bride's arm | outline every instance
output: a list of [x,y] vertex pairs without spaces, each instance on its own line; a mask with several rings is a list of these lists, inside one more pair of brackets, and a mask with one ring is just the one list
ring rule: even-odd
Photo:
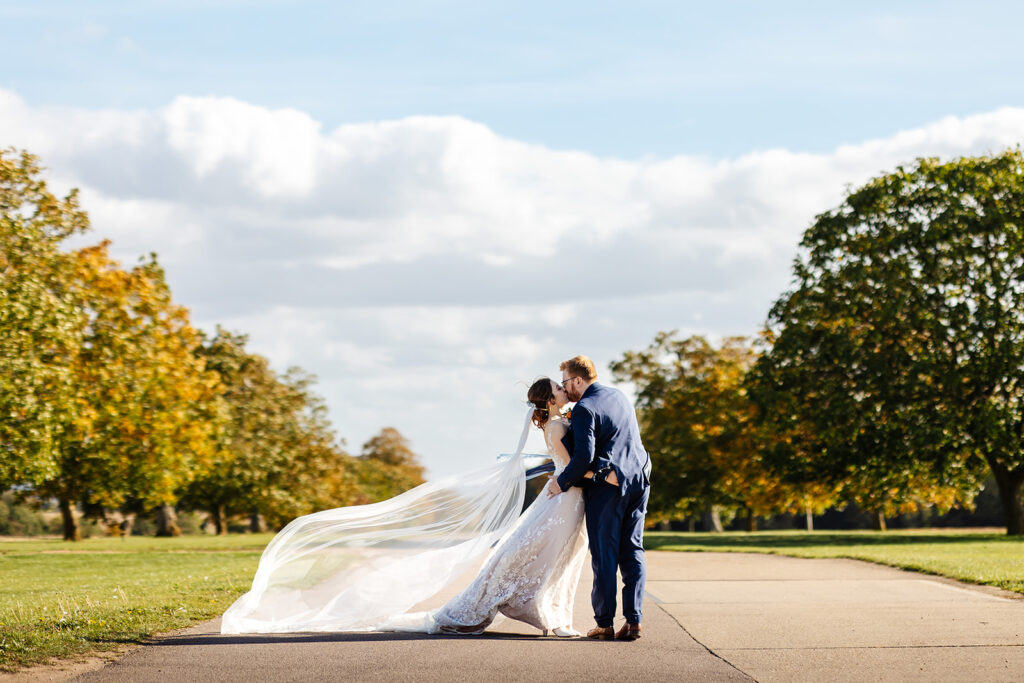
[[[567,426],[564,422],[558,421],[549,421],[545,428],[547,432],[547,441],[553,450],[551,454],[556,461],[567,465],[571,457],[561,440],[568,430]],[[594,475],[593,471],[587,471],[583,477],[587,479],[592,479]]]
[[[570,455],[562,442],[562,438],[568,430],[565,422],[550,422],[545,426],[546,430],[550,430],[548,434],[548,442],[554,450],[552,454],[553,458],[556,457],[562,462],[568,464],[571,458]],[[610,484],[617,486],[619,482],[614,471],[611,471],[605,481]],[[582,477],[585,479],[594,479],[595,473],[591,470],[587,470]]]
[[[562,464],[567,468],[571,461],[571,457],[561,440],[568,428],[564,423],[560,422],[549,421],[544,427],[546,440],[551,450],[552,459],[558,464]],[[552,474],[545,489],[549,498],[559,494],[563,491],[557,478]],[[587,470],[582,478],[590,478],[594,476],[593,472]]]
[[591,469],[594,458],[595,446],[595,418],[591,411],[584,406],[584,402],[578,402],[573,411],[573,417],[569,428],[572,430],[574,451],[570,455],[569,462],[556,480],[558,490],[565,491],[574,486],[578,486],[585,477],[585,473]]

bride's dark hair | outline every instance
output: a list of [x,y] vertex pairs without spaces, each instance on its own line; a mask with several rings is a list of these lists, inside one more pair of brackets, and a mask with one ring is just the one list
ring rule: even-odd
[[548,402],[555,396],[552,387],[552,380],[546,377],[541,377],[534,382],[530,387],[528,391],[528,399],[534,408],[534,413],[532,419],[533,423],[539,428],[543,429],[549,418]]

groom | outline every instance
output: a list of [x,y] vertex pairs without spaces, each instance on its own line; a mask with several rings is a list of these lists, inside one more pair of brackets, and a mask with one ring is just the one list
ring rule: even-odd
[[[572,486],[583,486],[586,519],[594,576],[592,599],[597,627],[588,633],[589,638],[635,640],[641,636],[642,601],[646,572],[642,535],[650,488],[651,462],[642,444],[633,406],[622,391],[596,383],[597,374],[592,361],[585,356],[577,356],[561,363],[563,384],[570,400],[577,402],[572,411],[570,429],[562,441],[572,458],[561,474],[549,482],[547,489],[549,497],[563,492]],[[623,612],[627,622],[616,635],[612,624],[616,610],[617,570],[621,571],[623,582]],[[588,472],[593,472],[593,481],[584,485]]]

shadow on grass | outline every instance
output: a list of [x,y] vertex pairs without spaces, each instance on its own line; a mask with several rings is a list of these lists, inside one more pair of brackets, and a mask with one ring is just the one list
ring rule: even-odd
[[893,532],[831,533],[826,532],[790,533],[757,532],[751,533],[725,533],[649,532],[645,534],[644,544],[646,549],[651,550],[671,546],[681,546],[710,549],[725,548],[735,549],[747,547],[752,549],[833,547],[910,545],[948,543],[969,545],[983,543],[1023,543],[1024,539],[996,533],[915,533]]

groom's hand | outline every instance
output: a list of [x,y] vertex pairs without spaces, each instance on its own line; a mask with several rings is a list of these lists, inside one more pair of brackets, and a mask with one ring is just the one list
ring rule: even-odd
[[545,490],[549,498],[562,493],[562,491],[558,483],[556,478],[551,476]]

